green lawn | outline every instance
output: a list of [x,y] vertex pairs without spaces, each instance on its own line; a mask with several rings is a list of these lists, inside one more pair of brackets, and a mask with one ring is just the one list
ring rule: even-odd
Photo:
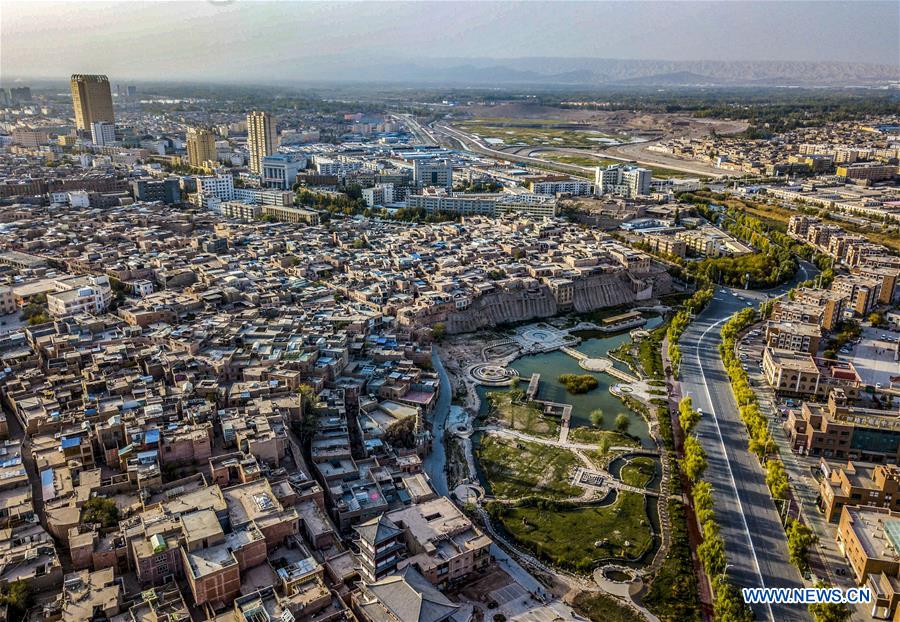
[[554,438],[559,435],[559,425],[556,420],[544,416],[538,406],[532,403],[525,403],[521,390],[515,391],[497,391],[488,393],[487,398],[491,406],[490,415],[496,418],[512,429],[536,436]]
[[[639,447],[639,443],[633,439],[618,432],[588,427],[578,427],[570,429],[569,440],[575,442],[584,444],[589,443],[599,443],[605,438],[609,439],[608,442],[610,446],[618,446]],[[612,414],[613,420],[618,413]],[[607,413],[606,417],[611,416]]]
[[576,596],[572,603],[573,608],[581,615],[594,622],[643,622],[644,618],[629,607],[614,597],[601,592],[582,592]]
[[653,478],[656,472],[656,461],[650,457],[644,456],[639,456],[629,460],[622,468],[620,473],[621,479],[624,483],[641,488],[645,488]]
[[613,504],[605,506],[566,506],[548,507],[544,504],[526,504],[516,507],[492,507],[494,515],[516,541],[556,565],[580,571],[589,571],[600,561],[607,558],[635,559],[645,553],[653,544],[654,536],[647,514],[644,495],[622,491]]
[[568,483],[575,468],[581,464],[574,452],[565,449],[494,435],[488,434],[482,437],[476,455],[489,485],[491,493],[498,498],[517,499],[527,496],[536,495],[554,499],[562,499],[580,496],[583,490]]

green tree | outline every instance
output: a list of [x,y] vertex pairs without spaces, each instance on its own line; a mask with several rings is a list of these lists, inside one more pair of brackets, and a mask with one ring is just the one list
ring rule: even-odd
[[9,584],[4,592],[0,594],[0,604],[4,604],[8,606],[9,610],[9,620],[12,621],[24,620],[25,613],[30,609],[33,604],[33,597],[27,583],[23,580],[19,579],[14,581]]
[[694,483],[698,482],[707,468],[707,461],[705,452],[697,439],[691,435],[685,439],[684,450],[683,469],[688,478]]
[[597,451],[602,455],[606,455],[609,451],[612,444],[610,437],[605,435],[599,440]]
[[809,569],[808,555],[810,547],[814,546],[818,540],[817,536],[805,524],[789,518],[787,529],[789,555],[791,562],[797,566],[801,571],[805,571]]
[[[813,618],[814,622],[845,622],[851,618],[851,611],[848,605],[843,603],[817,603],[808,605],[808,609]],[[816,587],[821,588],[827,587],[824,583],[818,582]]]
[[616,417],[615,422],[615,429],[621,433],[625,433],[629,429],[630,423],[630,418],[622,412]]
[[444,323],[435,323],[432,327],[432,336],[434,340],[440,342],[445,338],[446,334],[446,327]]
[[107,498],[98,496],[88,499],[83,505],[81,511],[81,522],[85,524],[91,524],[98,523],[105,528],[114,526],[118,523],[119,517],[119,511],[114,501]]
[[600,409],[594,409],[590,414],[590,419],[592,426],[597,427],[601,427],[604,419],[604,412]]
[[766,464],[766,483],[769,488],[773,498],[784,500],[788,498],[789,486],[786,471],[783,464],[780,460],[770,459]]
[[754,618],[752,611],[744,602],[739,589],[722,577],[716,577],[713,581],[715,595],[713,604],[714,618],[717,622],[751,622]]
[[684,397],[679,404],[679,423],[686,434],[690,434],[693,430],[700,419],[700,412],[692,408],[692,401],[690,397]]

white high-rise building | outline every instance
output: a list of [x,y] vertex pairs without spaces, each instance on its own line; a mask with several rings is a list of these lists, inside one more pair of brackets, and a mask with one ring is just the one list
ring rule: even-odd
[[93,145],[102,146],[111,144],[116,141],[115,130],[115,124],[105,121],[93,122],[90,127]]
[[367,188],[362,190],[362,196],[369,208],[377,205],[383,206],[394,202],[394,183],[383,183],[377,184],[372,188]]
[[628,198],[633,198],[637,196],[649,194],[651,189],[651,171],[647,169],[621,164],[605,167],[597,167],[595,173],[595,187],[597,195],[610,194],[620,195]]

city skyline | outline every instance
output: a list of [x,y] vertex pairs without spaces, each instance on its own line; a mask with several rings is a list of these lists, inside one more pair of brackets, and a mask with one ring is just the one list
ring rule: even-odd
[[[398,64],[394,73],[415,78],[414,68],[428,70],[436,64],[471,63],[478,68],[517,59],[534,59],[535,71],[541,71],[540,59],[602,59],[683,61],[867,63],[897,67],[900,50],[896,28],[900,15],[900,5],[892,2],[822,3],[786,2],[746,3],[719,2],[469,3],[301,3],[284,2],[76,3],[4,1],[2,15],[2,74],[9,77],[62,78],[73,72],[97,72],[133,80],[245,81],[283,83],[310,80],[360,80],[371,74],[369,67]],[[68,30],[75,19],[92,23],[92,32],[104,45],[83,45],[83,38]],[[170,43],[164,55],[146,54],[163,34]]]

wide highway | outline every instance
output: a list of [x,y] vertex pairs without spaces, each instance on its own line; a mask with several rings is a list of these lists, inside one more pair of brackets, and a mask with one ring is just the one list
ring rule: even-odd
[[[704,413],[695,431],[707,455],[708,467],[704,477],[713,485],[716,516],[726,548],[728,577],[739,587],[800,587],[804,584],[798,570],[789,561],[786,537],[777,510],[766,485],[764,471],[758,460],[748,449],[748,434],[741,419],[719,351],[721,328],[733,314],[749,306],[756,306],[767,298],[781,294],[798,282],[815,276],[815,267],[803,261],[797,274],[790,284],[766,293],[718,287],[711,303],[690,325],[680,341],[682,354],[681,373],[682,394],[691,397],[695,407]],[[783,622],[811,620],[805,607],[789,605],[759,605],[754,608],[757,619]]]

